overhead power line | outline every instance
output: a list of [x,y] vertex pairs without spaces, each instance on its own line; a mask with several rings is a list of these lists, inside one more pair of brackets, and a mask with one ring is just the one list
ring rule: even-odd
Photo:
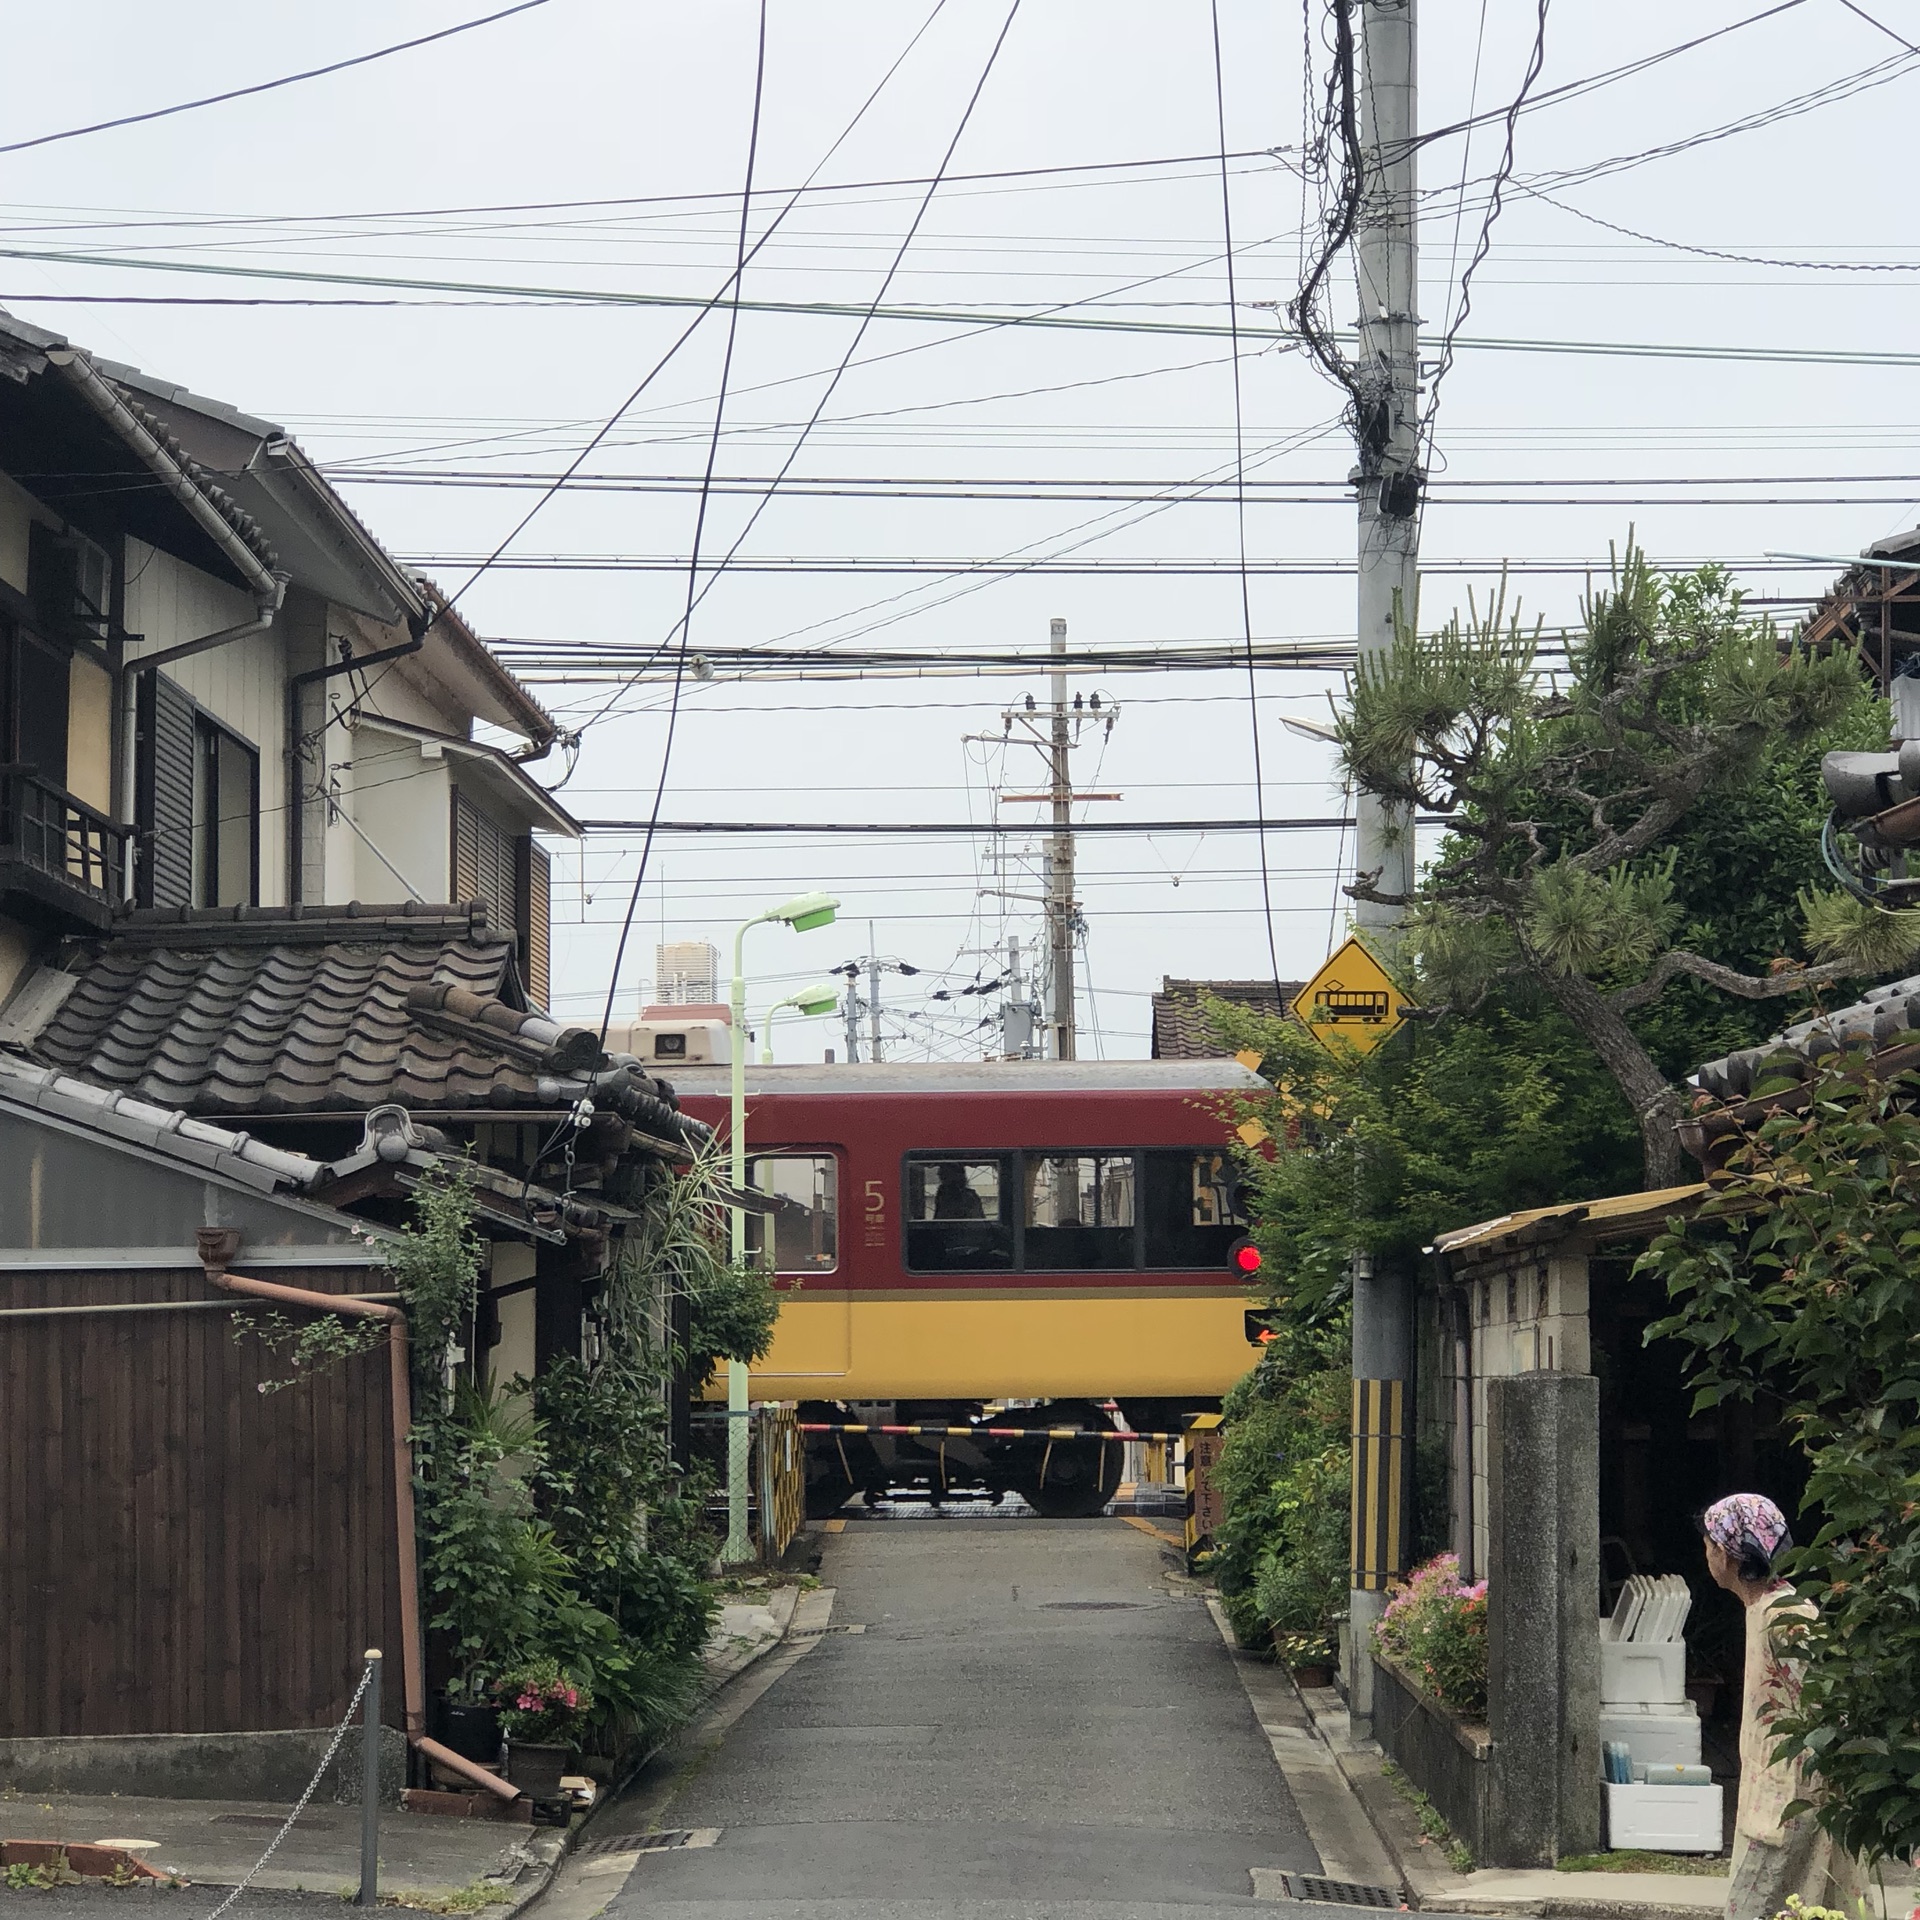
[[520,0],[518,4],[472,20],[319,67],[171,105],[0,145],[0,154],[19,152],[102,132],[148,122],[279,89],[350,69],[459,35],[547,4],[549,0]]
[[[644,834],[650,830],[657,835],[764,835],[883,836],[972,838],[984,835],[1030,839],[1045,829],[1030,822],[941,823],[674,821],[595,819],[578,822],[588,835]],[[1143,822],[1095,821],[1075,822],[1074,832],[1121,835],[1248,833],[1333,830],[1354,825],[1350,816],[1300,818],[1167,820]],[[1450,823],[1442,816],[1423,816],[1416,824],[1441,827]]]
[[[711,298],[706,296],[493,283],[178,260],[55,249],[0,247],[0,257],[113,269],[421,291],[536,304],[726,310],[821,318],[876,319],[981,330],[1009,327],[1241,340],[1250,348],[1292,349],[1303,342],[1298,334],[1277,328],[1235,327],[1224,322],[1113,317],[1077,311],[1006,311],[933,306]],[[1785,348],[1477,336],[1457,339],[1456,351],[1568,354],[1587,356],[1884,367],[1920,367],[1920,351]],[[59,300],[69,296],[9,292],[8,300]],[[298,301],[273,304],[332,305],[330,301]],[[1344,343],[1354,336],[1337,332],[1332,337]]]

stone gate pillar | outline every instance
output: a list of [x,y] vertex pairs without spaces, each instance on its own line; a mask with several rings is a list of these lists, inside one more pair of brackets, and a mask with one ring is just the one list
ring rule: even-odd
[[1598,1748],[1599,1689],[1598,1382],[1592,1375],[1542,1370],[1489,1380],[1489,1724],[1500,1865],[1546,1867],[1563,1855],[1597,1850],[1601,1840],[1601,1758]]

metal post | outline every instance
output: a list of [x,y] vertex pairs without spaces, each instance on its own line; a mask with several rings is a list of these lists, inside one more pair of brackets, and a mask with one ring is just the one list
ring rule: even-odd
[[[1069,764],[1070,732],[1066,671],[1062,664],[1051,671],[1050,794],[1054,829],[1050,847],[1049,928],[1051,944],[1053,1058],[1064,1061],[1076,1058],[1074,957],[1072,944],[1074,899],[1074,847],[1071,812],[1073,796]],[[1050,653],[1058,659],[1066,653],[1067,622],[1056,617],[1050,623]]]
[[[749,1436],[748,1432],[749,1374],[746,1364],[730,1358],[727,1364],[728,1409],[728,1530],[721,1557],[726,1564],[741,1564],[753,1557],[749,1528]],[[750,1044],[747,1030],[743,948],[746,931],[760,922],[758,918],[741,926],[736,933],[730,989],[730,1177],[736,1191],[744,1190],[747,1174],[745,1080],[746,1053]],[[736,1267],[746,1259],[746,1213],[742,1207],[730,1207],[730,1255]]]
[[868,1003],[869,1025],[869,1052],[871,1061],[880,1062],[883,1058],[883,1047],[881,1030],[881,976],[877,958],[874,922],[869,921],[869,994]]
[[378,1906],[378,1869],[381,1731],[382,1651],[374,1647],[363,1654],[369,1673],[364,1698],[363,1737],[363,1791],[360,1882],[355,1904],[364,1907]]
[[[1415,194],[1416,0],[1360,0],[1363,173],[1354,249],[1358,283],[1358,651],[1359,674],[1382,661],[1417,616],[1417,564],[1421,495]],[[1384,1610],[1387,1581],[1404,1572],[1411,1475],[1411,1290],[1404,1275],[1356,1255],[1353,1265],[1353,1557],[1350,1598],[1352,1665],[1348,1696],[1358,1731],[1371,1727],[1371,1627]],[[1356,922],[1378,936],[1398,924],[1415,875],[1411,810],[1363,793],[1356,796],[1356,875],[1390,900],[1356,902]]]

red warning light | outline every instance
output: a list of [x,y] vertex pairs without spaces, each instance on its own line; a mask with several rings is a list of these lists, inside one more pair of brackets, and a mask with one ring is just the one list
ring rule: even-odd
[[1235,1243],[1229,1254],[1229,1263],[1242,1276],[1252,1276],[1261,1269],[1263,1262],[1261,1253],[1257,1245],[1250,1239],[1243,1238]]

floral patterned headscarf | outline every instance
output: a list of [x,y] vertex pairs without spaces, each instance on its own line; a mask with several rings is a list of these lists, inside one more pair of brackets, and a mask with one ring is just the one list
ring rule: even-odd
[[1724,1498],[1705,1510],[1702,1520],[1705,1536],[1737,1560],[1746,1551],[1769,1563],[1789,1534],[1788,1524],[1780,1509],[1767,1497],[1751,1493],[1737,1493]]

